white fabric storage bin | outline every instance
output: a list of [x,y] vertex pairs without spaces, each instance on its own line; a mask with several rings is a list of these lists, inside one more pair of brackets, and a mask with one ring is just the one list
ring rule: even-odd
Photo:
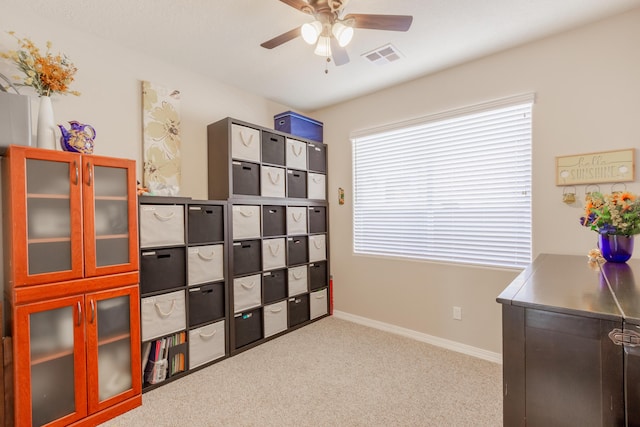
[[307,170],[307,145],[305,142],[290,138],[286,138],[286,167],[291,168],[302,170]]
[[308,292],[307,266],[306,265],[302,266],[294,267],[288,269],[288,296],[290,297],[304,293]]
[[233,283],[234,313],[237,313],[250,308],[256,307],[261,305],[261,274],[248,276],[234,279]]
[[223,258],[223,244],[211,245],[192,247],[188,247],[188,284],[193,285],[221,280],[224,279]]
[[231,148],[232,158],[240,160],[244,160],[259,163],[261,158],[260,153],[261,149],[260,130],[232,123],[231,128],[232,135],[231,136]]
[[184,211],[184,206],[178,205],[140,205],[140,244],[141,248],[159,247],[163,246],[180,245],[185,244]]
[[326,236],[323,234],[319,235],[313,235],[309,236],[309,250],[309,262],[321,261],[327,259],[326,240]]
[[274,304],[264,306],[263,310],[264,324],[264,338],[274,335],[287,329],[287,301],[285,300]]
[[312,173],[308,173],[307,178],[308,176],[307,183],[308,187],[307,196],[309,199],[313,199],[326,200],[326,176],[323,174]]
[[282,198],[285,197],[285,181],[286,183],[285,169],[281,168],[266,166],[261,166],[261,196],[266,197],[278,197]]
[[182,330],[186,329],[185,292],[181,290],[165,294],[144,298],[141,301],[141,329],[142,341],[145,341]]
[[189,331],[189,370],[222,357],[225,355],[225,322],[222,320],[215,323],[197,328]]
[[262,269],[266,271],[286,267],[286,252],[287,250],[285,238],[278,238],[274,239],[267,239],[263,240],[262,254],[263,258],[263,264]]
[[240,205],[234,205],[232,209],[233,233],[233,239],[236,240],[241,239],[256,238],[260,237],[260,206]]
[[310,293],[310,320],[324,315],[328,313],[327,294],[327,289],[323,289],[323,290]]
[[300,207],[288,206],[287,209],[287,234],[292,235],[307,234],[307,207]]

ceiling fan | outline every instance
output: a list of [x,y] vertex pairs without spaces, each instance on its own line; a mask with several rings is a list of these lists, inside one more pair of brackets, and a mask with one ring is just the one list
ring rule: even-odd
[[414,17],[407,15],[348,14],[343,17],[343,10],[349,0],[279,0],[284,3],[314,17],[314,21],[302,25],[273,38],[261,44],[263,48],[272,49],[300,36],[308,43],[316,46],[314,53],[326,57],[328,62],[332,57],[335,64],[339,66],[349,62],[349,57],[344,47],[351,41],[355,28],[395,31],[407,31],[411,25]]

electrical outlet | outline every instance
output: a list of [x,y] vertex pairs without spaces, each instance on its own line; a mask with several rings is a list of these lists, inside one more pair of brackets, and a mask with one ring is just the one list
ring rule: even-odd
[[453,309],[453,319],[458,320],[462,320],[462,312],[461,307],[454,306]]

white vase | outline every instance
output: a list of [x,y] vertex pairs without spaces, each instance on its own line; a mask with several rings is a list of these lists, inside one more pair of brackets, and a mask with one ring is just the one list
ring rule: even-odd
[[56,142],[55,123],[51,98],[47,96],[41,96],[40,100],[37,125],[37,134],[36,136],[38,148],[52,149],[56,150]]

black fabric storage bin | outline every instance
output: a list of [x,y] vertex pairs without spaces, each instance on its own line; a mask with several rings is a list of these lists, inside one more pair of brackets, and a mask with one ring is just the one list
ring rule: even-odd
[[280,135],[265,131],[263,130],[261,144],[262,142],[262,162],[265,163],[285,166],[285,136]]
[[223,206],[215,205],[190,205],[188,208],[188,239],[189,243],[211,243],[224,241],[224,229]]
[[307,198],[307,173],[302,171],[294,170],[287,170],[287,196],[293,198]]
[[317,262],[309,264],[309,285],[311,290],[319,289],[327,286],[327,266],[326,262]]
[[310,207],[308,211],[309,229],[309,233],[323,233],[327,231],[326,222],[326,208],[321,206],[322,207]]
[[263,276],[263,303],[266,304],[285,299],[287,295],[287,269],[277,270],[264,273]]
[[232,161],[233,169],[233,194],[250,195],[260,195],[260,168],[258,164],[246,162]]
[[308,155],[308,170],[317,172],[327,173],[326,160],[326,145],[318,143],[309,143],[307,147]]
[[189,326],[191,327],[217,319],[224,318],[224,282],[219,282],[195,287],[188,290]]
[[176,248],[145,250],[141,251],[140,264],[140,284],[141,294],[143,294],[184,286],[186,282],[185,267],[185,248]]
[[307,236],[298,236],[294,237],[287,238],[288,248],[288,252],[287,265],[290,266],[299,264],[303,264],[308,262],[308,240]]
[[246,240],[248,241],[234,242],[233,247],[233,271],[235,276],[257,272],[261,270],[262,253],[261,252],[261,240]]
[[263,213],[262,217],[263,227],[263,236],[267,237],[270,236],[281,236],[286,235],[286,206],[263,206]]
[[261,308],[257,308],[248,312],[239,313],[234,316],[235,336],[235,347],[236,349],[261,339],[262,337],[262,319]]
[[300,295],[295,297],[289,298],[288,303],[289,327],[293,327],[294,326],[305,322],[309,320],[310,316],[309,307],[309,298],[308,293],[304,295]]

